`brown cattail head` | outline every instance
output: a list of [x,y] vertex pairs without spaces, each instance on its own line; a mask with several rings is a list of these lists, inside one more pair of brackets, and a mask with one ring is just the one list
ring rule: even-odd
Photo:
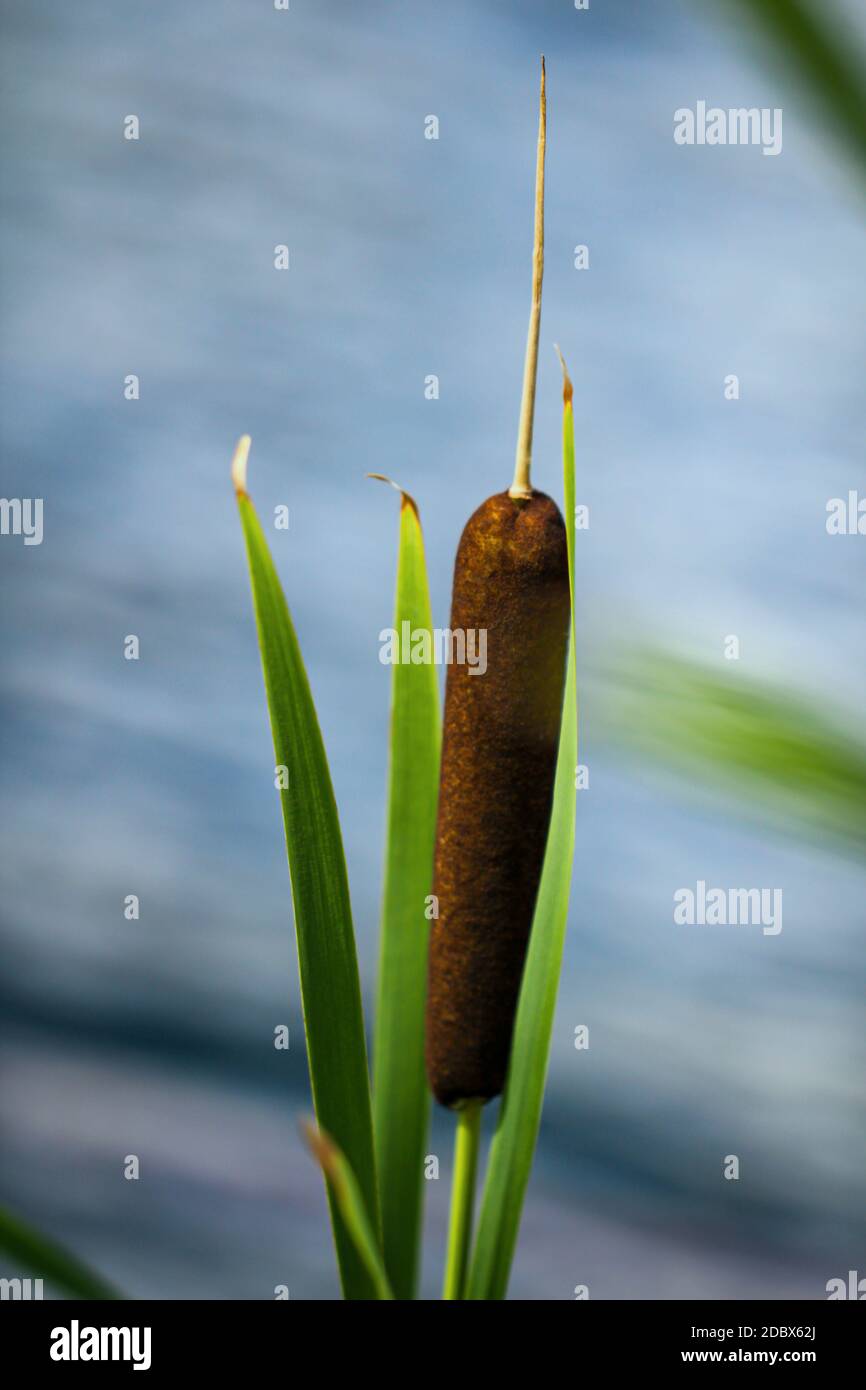
[[566,532],[559,509],[549,497],[535,490],[528,500],[514,500],[507,491],[487,499],[470,518],[461,537],[455,564],[451,632],[486,631],[486,672],[463,663],[448,666],[433,891],[438,899],[438,918],[432,921],[429,962],[426,1049],[428,1080],[438,1101],[449,1106],[497,1095],[504,1085],[515,1011],[549,825],[562,702],[570,608]]

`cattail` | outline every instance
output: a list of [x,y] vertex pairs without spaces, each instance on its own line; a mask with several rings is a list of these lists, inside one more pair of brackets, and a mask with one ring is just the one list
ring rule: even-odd
[[488,498],[470,518],[462,534],[456,558],[450,626],[452,631],[486,631],[486,671],[462,663],[448,666],[433,887],[439,905],[430,940],[426,1040],[427,1073],[433,1093],[442,1104],[458,1108],[499,1095],[504,1084],[516,1007],[549,826],[563,695],[570,606],[566,531],[556,502],[531,487],[530,467],[543,266],[543,200],[546,107],[544,66],[542,62],[532,295],[514,482],[509,490]]

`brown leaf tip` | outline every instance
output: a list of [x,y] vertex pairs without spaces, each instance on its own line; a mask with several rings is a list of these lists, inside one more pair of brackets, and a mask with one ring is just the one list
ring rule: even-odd
[[412,496],[407,492],[396,482],[385,474],[371,472],[364,475],[368,478],[375,480],[381,481],[389,485],[401,494],[401,509],[407,506],[411,508],[420,523],[420,514],[417,504]]
[[554,345],[561,365],[563,376],[563,399],[564,405],[571,405],[573,400],[573,388],[562,353],[558,345]]
[[318,1128],[312,1120],[303,1120],[301,1128],[304,1136],[312,1153],[326,1177],[336,1187],[340,1184],[339,1151],[336,1145],[327,1132]]

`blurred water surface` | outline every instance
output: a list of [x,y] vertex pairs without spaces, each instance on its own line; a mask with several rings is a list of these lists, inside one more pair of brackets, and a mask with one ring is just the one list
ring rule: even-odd
[[[713,662],[736,632],[744,672],[862,710],[863,539],[826,535],[825,501],[863,483],[864,208],[795,90],[768,77],[733,36],[687,5],[466,4],[295,2],[288,13],[236,0],[3,6],[2,492],[45,499],[44,544],[2,539],[3,927],[2,1196],[81,1252],[134,1295],[180,1297],[336,1296],[320,1181],[296,1134],[295,1114],[309,1108],[287,877],[247,578],[227,468],[235,437],[252,433],[251,488],[264,517],[286,502],[292,525],[271,536],[311,676],[341,809],[365,988],[372,992],[383,842],[388,672],[377,660],[379,630],[390,623],[397,519],[391,496],[363,480],[370,468],[392,473],[420,500],[437,622],[444,624],[458,531],[477,503],[510,481],[527,309],[537,57],[547,53],[550,103],[546,299],[536,433],[536,485],[560,493],[558,340],[576,381],[580,499],[591,508],[577,557],[582,670],[594,670],[626,631],[652,632]],[[685,795],[594,735],[603,696],[588,685],[580,717],[590,788],[580,794],[575,889],[543,1130],[512,1287],[513,1297],[567,1299],[581,1283],[596,1297],[813,1297],[864,1258],[863,867]],[[784,152],[676,147],[672,112],[696,102],[784,108]],[[784,931],[674,926],[672,893],[696,883],[783,888]],[[425,1292],[435,1297],[444,1233],[451,1128],[438,1117],[431,1142],[443,1175],[431,1185]],[[290,1024],[291,1051],[274,1052],[273,1028]],[[276,244],[290,245],[291,271],[273,270]],[[721,1177],[726,1154],[741,1158],[739,1183]],[[126,894],[141,896],[140,922],[123,919]],[[726,373],[740,375],[741,400],[724,401]],[[128,1153],[140,1156],[140,1182],[121,1177]],[[123,399],[126,374],[140,375],[141,400]],[[141,660],[122,659],[126,634],[139,635]],[[128,113],[141,121],[139,142],[121,138]],[[440,117],[439,141],[422,138],[427,114]],[[572,267],[579,243],[590,246],[590,271]],[[427,374],[440,376],[440,400],[424,400]],[[591,1029],[587,1052],[572,1044],[578,1024]]]

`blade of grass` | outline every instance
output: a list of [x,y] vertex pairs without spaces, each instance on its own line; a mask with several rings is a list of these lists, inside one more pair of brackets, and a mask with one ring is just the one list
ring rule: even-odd
[[0,1250],[36,1277],[46,1281],[73,1298],[93,1300],[116,1300],[122,1297],[120,1293],[61,1246],[46,1238],[7,1209],[0,1207]]
[[563,442],[565,519],[567,532],[572,614],[572,627],[550,829],[516,1015],[507,1080],[489,1158],[466,1297],[473,1300],[497,1300],[505,1297],[540,1121],[568,911],[575,836],[575,770],[577,756],[576,668],[574,617],[574,437],[571,385],[563,362],[564,385]]
[[830,0],[822,0],[819,6],[811,0],[726,0],[727,8],[736,11],[765,43],[770,57],[787,67],[834,131],[858,166],[861,179],[866,173],[866,55],[858,56],[857,35],[845,14]]
[[[429,924],[425,914],[425,899],[430,892],[439,776],[440,730],[437,672],[434,664],[397,664],[393,667],[390,741],[388,823],[374,1050],[374,1130],[381,1197],[385,1261],[397,1299],[413,1299],[416,1285],[423,1206],[423,1165],[431,1105],[424,1065],[424,1015]],[[408,621],[412,633],[433,630],[422,531],[415,501],[400,488],[401,501],[394,627],[399,634]]]
[[358,1255],[368,1272],[377,1300],[392,1300],[394,1296],[389,1283],[379,1246],[360,1187],[345,1157],[329,1135],[307,1122],[304,1127],[306,1138],[325,1176],[327,1184],[353,1242]]
[[[375,1225],[379,1226],[369,1080],[361,996],[347,875],[338,816],[326,755],[310,688],[288,607],[246,486],[246,464],[250,440],[240,440],[231,469],[248,556],[257,629],[277,765],[287,768],[289,786],[280,792],[290,872],[303,1007],[313,1099],[319,1125],[331,1133],[351,1165]],[[372,1283],[336,1203],[329,1192],[338,1262],[345,1298],[358,1299],[373,1297]]]
[[737,803],[740,816],[755,818],[775,828],[861,859],[866,859],[866,743],[856,734],[854,716],[837,718],[787,690],[718,671],[670,651],[641,647],[625,653],[608,675],[603,717],[610,736],[627,749],[687,778],[691,792],[717,790]]

